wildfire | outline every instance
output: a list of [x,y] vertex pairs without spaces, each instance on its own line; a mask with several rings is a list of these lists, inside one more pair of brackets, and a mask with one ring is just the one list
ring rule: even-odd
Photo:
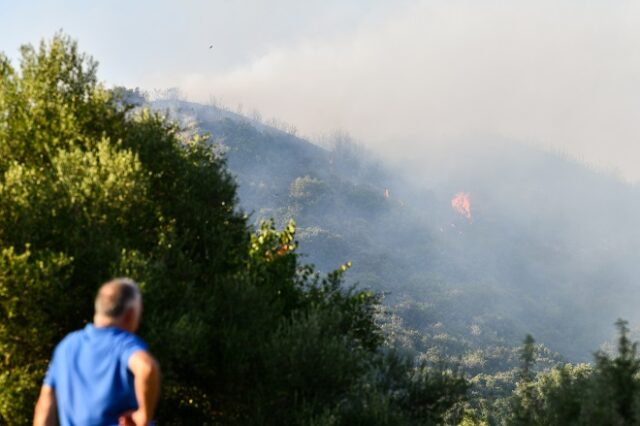
[[458,213],[464,216],[468,219],[471,219],[471,207],[469,194],[461,192],[455,195],[451,201],[451,205],[454,210]]

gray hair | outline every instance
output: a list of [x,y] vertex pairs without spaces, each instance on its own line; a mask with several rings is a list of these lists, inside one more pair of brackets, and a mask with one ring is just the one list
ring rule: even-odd
[[141,294],[138,286],[136,282],[128,278],[117,278],[102,285],[99,290],[95,300],[95,314],[114,319],[120,318],[129,308],[136,306],[141,300]]

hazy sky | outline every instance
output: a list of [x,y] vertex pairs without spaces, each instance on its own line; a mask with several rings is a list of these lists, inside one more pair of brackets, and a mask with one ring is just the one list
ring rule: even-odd
[[317,136],[340,128],[378,151],[398,157],[428,153],[430,148],[445,146],[453,140],[471,140],[498,137],[527,142],[568,153],[600,167],[614,169],[631,180],[640,180],[640,144],[635,141],[640,133],[640,2],[619,0],[477,0],[373,1],[369,0],[277,1],[240,0],[212,1],[0,1],[0,49],[14,58],[20,43],[35,42],[61,28],[79,40],[81,47],[101,62],[100,76],[109,83],[147,88],[179,87],[193,100],[208,101],[212,95],[233,107],[241,102],[246,110],[253,108],[296,125],[304,135]]

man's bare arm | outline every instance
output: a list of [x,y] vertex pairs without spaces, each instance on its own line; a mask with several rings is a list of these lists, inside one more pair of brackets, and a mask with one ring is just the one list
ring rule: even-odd
[[55,392],[52,387],[45,385],[41,388],[40,395],[35,408],[33,426],[57,426],[58,424]]
[[134,376],[134,383],[135,393],[138,404],[138,409],[130,417],[137,426],[146,426],[152,420],[158,400],[160,383],[160,372],[158,363],[147,351],[137,351],[129,359],[128,366]]

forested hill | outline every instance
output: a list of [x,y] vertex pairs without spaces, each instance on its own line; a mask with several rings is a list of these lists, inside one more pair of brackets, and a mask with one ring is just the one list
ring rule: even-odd
[[[0,424],[28,424],[54,347],[65,335],[92,320],[96,286],[114,276],[135,276],[145,297],[145,313],[140,333],[163,368],[163,383],[157,415],[159,424],[353,425],[484,424],[497,425],[640,424],[640,358],[627,321],[618,321],[617,354],[597,351],[593,364],[566,364],[563,360],[591,360],[589,353],[611,337],[611,324],[618,316],[636,322],[640,203],[636,188],[563,157],[508,143],[490,142],[453,146],[441,157],[413,152],[414,157],[395,170],[339,134],[321,147],[294,136],[294,128],[276,122],[275,128],[221,109],[173,100],[148,102],[138,91],[121,88],[107,89],[97,80],[95,62],[62,32],[37,46],[23,45],[17,68],[0,52],[0,354]],[[166,111],[171,121],[135,104]]]
[[[426,359],[458,355],[471,371],[497,371],[511,366],[506,357],[528,332],[553,351],[570,360],[590,360],[592,351],[612,337],[612,323],[619,317],[630,319],[633,327],[639,294],[634,279],[640,275],[638,256],[640,199],[636,188],[564,157],[521,146],[493,144],[491,149],[469,151],[450,162],[440,157],[425,165],[419,174],[391,169],[342,136],[326,149],[257,121],[213,107],[178,101],[154,101],[153,108],[169,112],[184,125],[210,133],[218,148],[225,153],[230,169],[238,178],[240,203],[256,220],[273,217],[280,224],[293,217],[297,223],[302,252],[322,270],[329,270],[346,261],[354,262],[348,278],[362,286],[383,292],[394,313],[391,336]],[[458,193],[469,194],[471,218],[452,208],[451,199]]]

